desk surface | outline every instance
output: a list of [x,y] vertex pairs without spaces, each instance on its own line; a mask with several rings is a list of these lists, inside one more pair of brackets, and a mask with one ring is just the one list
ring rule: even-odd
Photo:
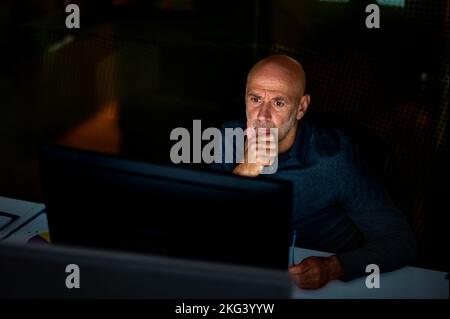
[[[304,290],[295,288],[293,294],[293,298],[307,298],[324,299],[328,298],[339,299],[355,298],[368,299],[378,298],[387,299],[449,299],[449,281],[445,277],[447,273],[438,271],[408,266],[395,271],[380,274],[380,288],[367,288],[365,283],[366,277],[358,278],[348,282],[344,282],[337,280],[330,282],[325,286],[317,290]],[[296,263],[310,256],[327,256],[331,254],[322,252],[300,248],[295,248],[295,259]]]
[[[323,299],[331,298],[335,299],[358,298],[400,298],[404,299],[415,298],[428,298],[449,299],[449,281],[445,278],[446,273],[438,271],[409,266],[401,269],[380,275],[380,288],[367,288],[365,284],[365,276],[348,282],[336,280],[329,283],[323,288],[316,290],[303,290],[295,287],[293,293],[293,298],[300,298]],[[24,243],[29,242],[38,235],[48,233],[48,227],[43,205],[0,197],[0,210],[14,212],[16,207],[17,211],[23,211],[25,207],[36,210],[36,217],[29,220],[20,228],[10,234],[3,240]],[[331,255],[328,253],[301,248],[295,248],[294,255],[296,264],[308,256],[324,256]]]

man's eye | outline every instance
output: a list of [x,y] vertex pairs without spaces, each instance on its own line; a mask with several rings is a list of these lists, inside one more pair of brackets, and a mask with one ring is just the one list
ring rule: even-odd
[[280,101],[276,101],[275,104],[277,107],[282,107],[286,104],[284,102]]
[[259,102],[259,98],[257,97],[253,97],[255,96],[251,97],[250,96],[250,100],[254,103],[258,103]]

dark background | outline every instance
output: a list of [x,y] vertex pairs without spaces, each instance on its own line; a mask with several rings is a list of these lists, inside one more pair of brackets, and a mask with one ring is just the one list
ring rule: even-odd
[[310,112],[330,116],[338,123],[355,123],[375,135],[378,141],[359,139],[362,146],[377,156],[380,143],[388,152],[390,161],[382,177],[393,199],[406,215],[418,239],[420,256],[419,265],[448,271],[448,179],[448,9],[448,1],[417,0],[391,1],[402,5],[380,5],[381,29],[365,28],[365,6],[376,1],[350,1],[286,0],[220,1],[190,0],[130,1],[123,0],[75,1],[81,9],[81,29],[65,29],[65,1],[28,1],[2,1],[0,5],[0,134],[0,195],[35,201],[42,201],[35,151],[42,145],[54,142],[154,162],[169,163],[170,131],[179,125],[191,129],[193,119],[201,119],[203,128],[219,125],[225,121],[244,115],[245,78],[250,67],[260,58],[273,53],[289,54],[304,65],[307,75],[307,90],[312,96]]

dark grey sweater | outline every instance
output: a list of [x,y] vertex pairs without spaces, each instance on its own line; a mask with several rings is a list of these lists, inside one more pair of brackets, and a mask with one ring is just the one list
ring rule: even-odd
[[[294,188],[292,229],[296,234],[296,246],[335,253],[343,266],[345,274],[343,281],[366,275],[366,265],[377,264],[382,272],[391,271],[413,263],[416,257],[416,244],[412,233],[402,213],[394,206],[378,180],[365,163],[357,148],[352,145],[348,137],[339,130],[321,127],[307,120],[301,120],[294,145],[288,152],[279,156],[277,173],[264,177],[292,181]],[[233,163],[212,164],[212,168],[231,172],[237,164]],[[224,124],[223,128],[245,128],[246,121],[242,119]]]

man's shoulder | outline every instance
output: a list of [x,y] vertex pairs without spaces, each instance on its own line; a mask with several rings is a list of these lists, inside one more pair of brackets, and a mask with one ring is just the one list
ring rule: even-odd
[[353,147],[354,143],[351,137],[338,127],[330,124],[312,119],[306,119],[304,124],[309,129],[309,148],[318,155],[323,156],[334,156],[345,153]]

